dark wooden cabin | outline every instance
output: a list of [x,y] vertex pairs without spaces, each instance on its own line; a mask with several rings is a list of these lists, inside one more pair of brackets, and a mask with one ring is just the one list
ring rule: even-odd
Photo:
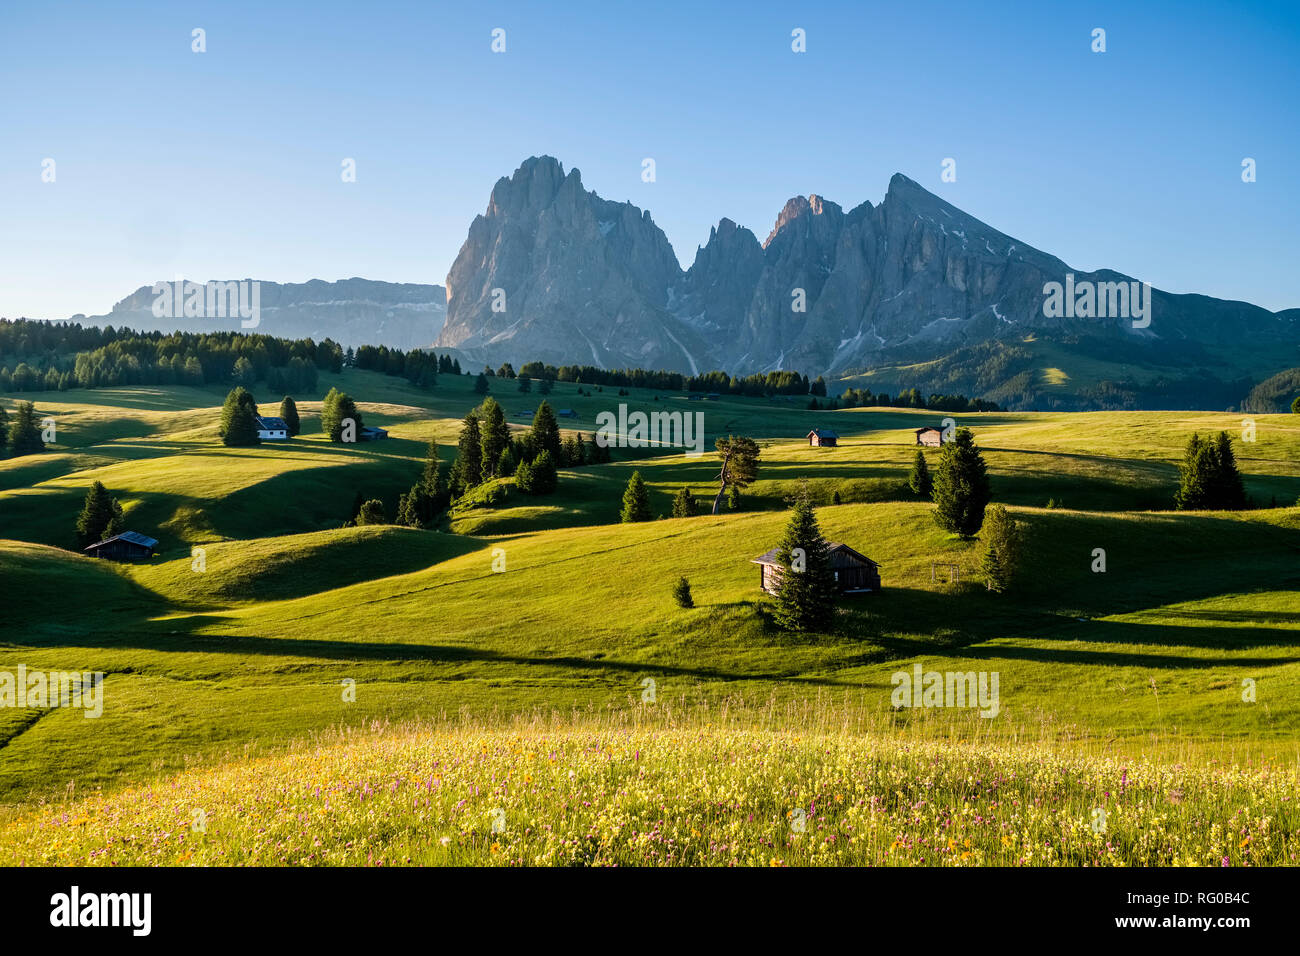
[[129,561],[146,560],[152,556],[158,543],[156,539],[131,531],[127,531],[84,548],[88,556],[119,561]]
[[[832,570],[841,593],[846,594],[874,592],[881,590],[880,565],[844,544],[840,543],[828,543],[828,553]],[[777,556],[780,548],[774,548],[750,562],[760,565],[760,587],[769,593],[776,593],[784,569]]]
[[816,428],[809,432],[807,436],[810,446],[819,447],[837,447],[838,434],[828,429],[820,428]]
[[939,447],[942,442],[942,433],[940,429],[932,427],[925,427],[916,430],[916,445],[920,445],[934,447]]

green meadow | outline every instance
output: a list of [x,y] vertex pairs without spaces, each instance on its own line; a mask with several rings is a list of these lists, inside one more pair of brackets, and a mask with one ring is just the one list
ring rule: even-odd
[[[74,799],[272,757],[352,727],[504,726],[530,713],[609,721],[642,710],[649,680],[659,706],[682,713],[800,714],[846,707],[868,716],[874,738],[981,742],[1203,763],[1298,761],[1300,744],[1300,416],[1254,415],[1255,441],[1241,442],[1242,415],[1206,412],[974,413],[949,416],[972,428],[992,475],[993,497],[1025,525],[1028,561],[1012,592],[988,593],[979,572],[979,543],[947,536],[906,486],[916,429],[948,414],[895,408],[807,411],[798,403],[738,398],[692,401],[679,394],[556,386],[546,401],[579,414],[560,423],[589,437],[601,410],[702,412],[707,453],[616,449],[614,462],[561,471],[556,494],[529,498],[504,481],[502,501],[467,495],[433,530],[344,526],[357,493],[384,501],[391,519],[398,497],[418,475],[430,439],[451,462],[461,418],[480,401],[470,377],[445,376],[428,392],[372,372],[322,376],[318,395],[298,396],[303,434],[292,441],[225,449],[215,433],[223,389],[127,388],[36,394],[38,413],[55,418],[58,438],[43,455],[0,461],[0,579],[6,597],[0,669],[103,671],[104,714],[95,720],[74,709],[0,709],[0,818],[21,820],[41,799]],[[828,633],[793,636],[774,627],[752,558],[779,543],[788,498],[805,478],[815,493],[823,533],[881,563],[882,593],[843,599]],[[646,479],[656,515],[671,514],[671,497],[684,486],[711,503],[718,469],[714,438],[748,434],[763,446],[759,474],[735,512],[619,525],[621,491],[635,469]],[[1173,512],[1178,460],[1190,434],[1229,430],[1255,509],[1236,513]],[[925,670],[999,672],[999,716],[891,707],[892,675],[921,663]],[[138,566],[92,560],[76,553],[74,523],[88,486],[98,479],[123,503],[129,528],[158,538],[160,555]],[[320,398],[333,384],[347,390],[391,439],[356,446],[330,444],[319,431]],[[523,428],[542,397],[490,380],[513,428]],[[803,437],[814,425],[839,432],[838,448],[810,448]],[[697,607],[678,609],[669,588],[682,574],[690,580]],[[280,398],[253,390],[271,415]]]

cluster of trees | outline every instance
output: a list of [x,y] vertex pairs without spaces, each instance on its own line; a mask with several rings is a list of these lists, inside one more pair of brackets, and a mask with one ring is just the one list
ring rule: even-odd
[[[450,497],[449,489],[443,477],[436,442],[431,440],[428,447],[425,461],[421,474],[408,492],[399,498],[396,519],[396,524],[416,528],[430,528],[439,514],[447,507]],[[382,503],[378,512],[382,518]],[[357,523],[379,523],[372,521],[361,522]],[[366,510],[363,504],[362,512]]]
[[45,451],[45,442],[33,402],[16,402],[15,415],[12,421],[4,407],[0,405],[0,459],[8,455],[18,457],[39,453]]
[[101,481],[95,481],[87,492],[82,509],[76,521],[76,531],[78,540],[82,548],[121,533],[125,530],[124,512],[121,505],[117,499],[112,497]]
[[125,328],[84,328],[78,323],[48,323],[24,319],[0,321],[0,391],[41,391],[131,385],[200,385],[223,382],[249,387],[265,380],[274,391],[314,390],[318,370],[337,372],[342,369],[344,353],[340,345],[328,339],[318,344],[309,339],[291,340],[264,335],[232,332],[189,333],[138,332]]
[[969,398],[961,394],[932,394],[925,398],[917,388],[905,389],[893,398],[885,392],[877,396],[868,389],[847,388],[835,407],[870,407],[874,406],[889,407],[920,408],[938,411],[960,412],[971,411],[987,412],[1000,410],[997,403],[979,398]]
[[1175,496],[1175,504],[1178,510],[1241,510],[1247,503],[1242,477],[1238,469],[1230,438],[1226,431],[1221,431],[1217,437],[1202,439],[1195,432],[1188,441],[1180,467],[1180,484]]
[[732,376],[723,371],[715,370],[686,379],[687,391],[761,397],[775,395],[807,395],[810,391],[810,384],[806,375],[790,370],[771,371],[765,374],[755,374],[741,378]]
[[558,468],[610,461],[611,453],[592,439],[589,443],[580,433],[563,440],[554,411],[546,400],[539,404],[529,431],[512,435],[506,422],[504,410],[495,399],[488,397],[464,419],[458,441],[457,454],[448,481],[450,493],[457,498],[482,483],[498,478],[513,477],[516,488],[527,495],[544,495],[552,493],[558,487]]
[[350,348],[345,359],[347,364],[362,369],[377,371],[390,376],[404,377],[414,385],[424,388],[431,388],[436,385],[438,373],[462,375],[460,363],[447,355],[440,356],[435,353],[414,349],[407,352],[382,346],[363,345],[353,352]]

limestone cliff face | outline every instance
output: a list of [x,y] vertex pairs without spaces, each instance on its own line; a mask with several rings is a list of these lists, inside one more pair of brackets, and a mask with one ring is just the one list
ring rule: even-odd
[[1295,345],[1300,329],[1294,310],[1275,314],[1248,304],[1154,291],[1154,319],[1149,328],[1135,329],[1127,318],[1046,317],[1043,286],[1074,274],[1076,281],[1129,281],[1114,272],[1084,273],[968,215],[901,174],[893,176],[883,200],[845,210],[817,194],[789,199],[764,242],[729,219],[720,220],[688,271],[682,272],[664,235],[646,213],[629,204],[610,203],[583,188],[576,169],[566,175],[558,160],[531,158],[495,186],[485,214],[477,217],[448,277],[448,318],[438,343],[489,361],[539,359],[557,364],[631,365],[693,372],[716,368],[743,374],[779,368],[796,369],[811,376],[898,361],[921,361],[987,341],[1019,341],[1030,333],[1062,338],[1077,334],[1109,336],[1120,350],[1126,341],[1189,341],[1209,345],[1247,341]]
[[499,357],[615,367],[624,366],[690,368],[692,352],[706,352],[698,336],[668,310],[669,290],[681,280],[681,271],[667,239],[648,214],[627,203],[609,202],[584,189],[577,168],[567,173],[553,157],[527,159],[511,177],[498,180],[484,214],[476,217],[447,278],[449,316],[437,343],[492,361]]

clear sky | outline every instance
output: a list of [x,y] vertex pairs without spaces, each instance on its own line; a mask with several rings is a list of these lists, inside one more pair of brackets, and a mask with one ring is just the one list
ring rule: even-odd
[[[719,218],[729,216],[764,239],[786,198],[815,191],[847,208],[883,197],[890,175],[899,170],[973,215],[1082,269],[1112,267],[1168,290],[1242,299],[1275,309],[1300,306],[1300,11],[1298,3],[865,2],[822,3],[592,2],[458,3],[74,3],[0,1],[0,315],[51,318],[100,313],[137,287],[161,279],[253,278],[287,282],[351,277],[440,284],[495,181],[532,154],[553,154],[602,196],[647,207],[687,267]],[[1241,182],[1244,157],[1257,161],[1257,182]],[[939,181],[946,157],[956,159],[957,182]],[[357,182],[341,182],[343,159],[356,159]],[[190,51],[195,27],[206,30],[206,54]],[[491,30],[506,30],[506,52],[491,52]],[[790,50],[794,28],[806,30],[806,54]],[[1106,53],[1090,50],[1096,27],[1106,29]],[[640,179],[645,156],[656,160],[656,182]],[[55,182],[41,181],[45,159],[54,159]]]

